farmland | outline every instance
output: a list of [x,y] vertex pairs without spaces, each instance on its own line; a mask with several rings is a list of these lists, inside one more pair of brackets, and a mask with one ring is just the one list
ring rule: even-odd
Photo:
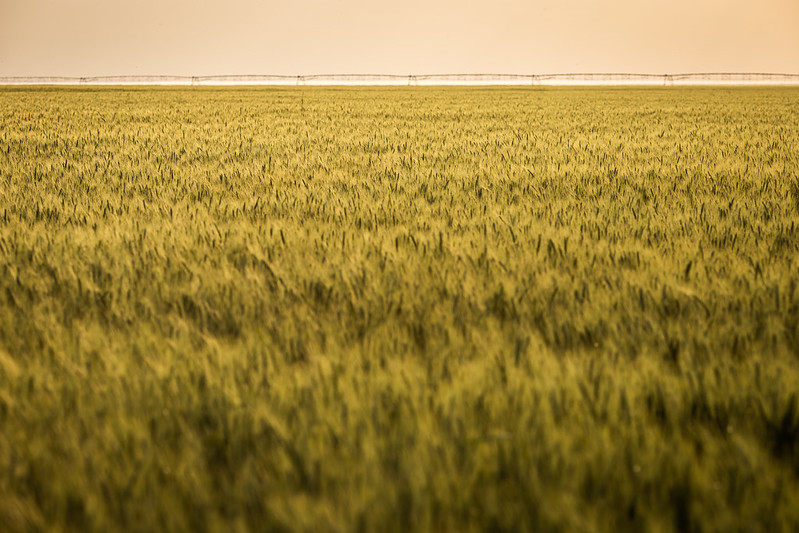
[[7,531],[383,531],[796,531],[799,521],[799,88],[9,88],[0,90],[0,530]]

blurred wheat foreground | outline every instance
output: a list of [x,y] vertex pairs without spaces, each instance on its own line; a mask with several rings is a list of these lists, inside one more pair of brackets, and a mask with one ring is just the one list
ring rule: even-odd
[[276,88],[6,87],[0,95],[0,529],[83,531],[354,531],[796,531],[799,526],[799,105],[798,88],[302,87]]

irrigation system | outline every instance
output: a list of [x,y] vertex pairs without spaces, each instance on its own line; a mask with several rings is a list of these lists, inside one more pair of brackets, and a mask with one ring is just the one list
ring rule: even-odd
[[693,73],[671,74],[609,73],[562,73],[558,74],[423,74],[413,75],[377,74],[323,74],[301,75],[224,75],[202,76],[157,76],[135,75],[78,77],[40,76],[14,77],[0,77],[0,85],[173,85],[196,86],[241,85],[468,85],[647,85],[661,86],[682,85],[799,85],[799,74],[771,73]]

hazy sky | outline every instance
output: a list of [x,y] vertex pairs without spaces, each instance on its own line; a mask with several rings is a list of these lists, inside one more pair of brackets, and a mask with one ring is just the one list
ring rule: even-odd
[[615,72],[669,73],[707,71],[799,72],[799,0],[409,0],[403,1],[355,0],[0,0],[0,76],[51,75],[84,76],[134,74],[196,75],[229,74],[414,73],[512,73]]

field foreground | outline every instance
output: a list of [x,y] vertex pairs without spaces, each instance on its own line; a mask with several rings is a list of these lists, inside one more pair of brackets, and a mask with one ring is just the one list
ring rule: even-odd
[[797,531],[799,522],[799,94],[797,88],[295,88],[0,88],[0,531],[447,531]]

